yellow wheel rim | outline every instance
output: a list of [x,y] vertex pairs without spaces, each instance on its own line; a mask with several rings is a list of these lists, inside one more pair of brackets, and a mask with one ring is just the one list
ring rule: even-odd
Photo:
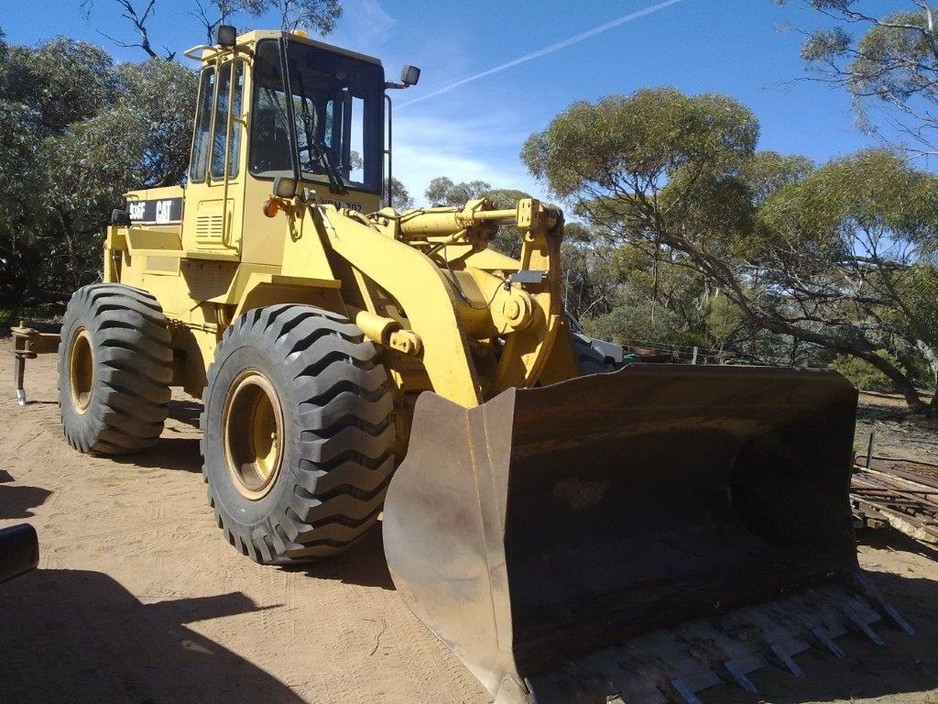
[[80,414],[84,414],[89,407],[93,393],[94,375],[94,357],[91,336],[87,329],[81,327],[72,339],[69,357],[69,380],[72,403],[75,410]]
[[279,475],[283,454],[283,423],[281,407],[278,395],[268,379],[258,372],[251,370],[242,373],[233,383],[227,396],[223,418],[223,440],[228,471],[235,486],[242,495],[251,500],[259,500],[268,494]]

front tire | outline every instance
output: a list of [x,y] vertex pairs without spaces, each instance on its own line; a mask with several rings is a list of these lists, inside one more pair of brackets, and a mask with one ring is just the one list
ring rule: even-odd
[[392,404],[386,371],[377,361],[378,352],[357,327],[342,316],[307,305],[283,304],[250,311],[228,327],[208,372],[208,382],[203,397],[203,470],[217,521],[231,544],[258,563],[279,564],[322,558],[338,553],[355,543],[377,519],[394,466],[389,448],[394,436],[390,418]]
[[119,284],[105,283],[82,287],[73,294],[65,313],[59,348],[59,403],[64,434],[70,445],[81,452],[117,455],[137,452],[151,447],[160,436],[168,411],[173,358],[167,321],[156,299],[144,291]]

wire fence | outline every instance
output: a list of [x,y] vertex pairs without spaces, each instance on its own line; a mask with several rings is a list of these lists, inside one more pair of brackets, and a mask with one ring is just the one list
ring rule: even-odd
[[670,354],[672,361],[678,363],[705,365],[748,363],[765,364],[765,361],[739,351],[730,349],[720,349],[643,340],[624,340],[621,344],[625,347],[634,351],[662,353]]

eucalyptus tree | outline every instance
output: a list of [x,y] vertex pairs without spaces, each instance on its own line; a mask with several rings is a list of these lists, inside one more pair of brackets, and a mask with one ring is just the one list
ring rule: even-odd
[[[835,22],[835,26],[806,32],[801,54],[817,78],[845,88],[852,95],[859,124],[866,130],[891,143],[899,142],[913,154],[938,154],[938,29],[936,25],[938,5],[926,0],[905,0],[906,8],[891,12],[875,12],[877,5],[857,0],[801,0]],[[792,0],[775,0],[776,4],[785,4]]]
[[0,55],[0,83],[4,88],[0,102],[0,243],[0,264],[3,268],[0,305],[10,317],[24,304],[65,298],[76,287],[94,280],[101,268],[101,232],[112,209],[122,203],[121,193],[134,188],[175,184],[181,181],[188,161],[192,106],[195,100],[196,79],[194,73],[176,62],[153,60],[144,63],[115,65],[106,51],[89,43],[59,38],[36,47],[8,46]]
[[797,341],[862,358],[885,372],[913,407],[921,408],[911,370],[876,354],[884,333],[906,327],[904,340],[932,344],[910,328],[922,325],[902,298],[886,295],[903,291],[911,269],[930,266],[927,258],[938,215],[936,179],[886,152],[869,152],[813,170],[807,160],[757,152],[758,122],[751,112],[732,98],[718,95],[688,96],[666,87],[572,105],[526,142],[521,156],[532,173],[614,244],[627,244],[669,267],[683,267],[702,275],[710,287],[736,304],[749,325]]
[[[912,168],[904,158],[883,150],[868,150],[828,163],[800,181],[778,190],[765,203],[753,241],[753,250],[761,260],[764,285],[784,292],[797,314],[797,324],[818,326],[837,341],[837,350],[864,359],[894,382],[905,394],[911,406],[919,405],[913,379],[917,355],[925,358],[934,373],[938,373],[938,323],[934,305],[938,272],[935,250],[938,245],[938,177]],[[894,359],[876,353],[879,348],[888,349]]]

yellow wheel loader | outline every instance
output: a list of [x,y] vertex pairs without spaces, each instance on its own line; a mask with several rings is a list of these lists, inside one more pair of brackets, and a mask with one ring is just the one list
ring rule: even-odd
[[[400,83],[386,82],[380,61],[289,33],[256,31],[238,37],[225,26],[216,45],[189,50],[202,64],[187,185],[130,192],[106,233],[103,282],[77,290],[67,309],[58,346],[61,415],[67,441],[81,452],[117,454],[143,450],[158,441],[173,385],[202,398],[204,475],[218,524],[233,547],[260,563],[279,564],[326,557],[352,546],[381,516],[386,558],[397,589],[416,615],[453,650],[499,702],[697,701],[696,692],[726,680],[752,689],[749,673],[769,662],[801,675],[793,656],[812,645],[840,654],[835,638],[850,629],[878,638],[870,625],[883,617],[911,630],[859,573],[848,501],[856,391],[836,373],[788,369],[647,364],[617,365],[567,320],[562,306],[560,250],[564,219],[559,209],[528,198],[503,211],[482,198],[460,207],[397,211],[380,203],[389,168],[390,101],[385,91],[416,83],[418,71],[406,66]],[[49,337],[21,328],[16,331],[19,390],[24,358],[50,347]],[[513,260],[487,246],[505,224],[521,232],[521,256]]]

